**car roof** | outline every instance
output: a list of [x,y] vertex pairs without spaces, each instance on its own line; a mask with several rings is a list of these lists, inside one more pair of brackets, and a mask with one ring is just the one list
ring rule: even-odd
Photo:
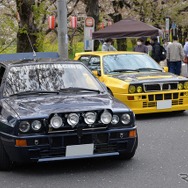
[[67,64],[74,63],[79,64],[77,63],[82,64],[80,61],[72,60],[67,60],[55,59],[51,59],[47,58],[49,59],[30,60],[24,59],[25,60],[14,61],[10,61],[5,63],[1,63],[6,67],[11,67],[16,65],[17,66],[29,65],[40,64],[52,64],[56,63]]
[[75,54],[75,56],[88,55],[96,55],[100,56],[107,55],[122,54],[142,54],[144,53],[129,51],[94,51],[90,52],[80,52]]
[[59,56],[60,55],[56,52],[33,52],[35,53],[31,52],[26,52],[28,53],[21,53],[5,54],[0,54],[0,62],[3,62],[16,60],[27,59],[31,59],[36,58],[34,59],[45,58],[58,58]]
[[0,63],[4,65],[6,67],[16,65],[25,65],[34,64],[51,63],[57,62],[60,63],[80,63],[79,61],[73,60],[64,60],[60,59],[58,54],[57,53],[49,52],[51,53],[45,52],[39,52],[41,53],[36,53],[38,54],[37,57],[32,56],[30,55],[34,53],[27,53],[9,54],[0,54]]

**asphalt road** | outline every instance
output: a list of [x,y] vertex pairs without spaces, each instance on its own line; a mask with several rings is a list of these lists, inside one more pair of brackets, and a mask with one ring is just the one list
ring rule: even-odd
[[137,116],[137,124],[139,136],[139,146],[133,159],[129,161],[118,160],[117,158],[107,158],[74,160],[40,164],[27,166],[18,166],[9,172],[0,172],[0,188],[187,188],[188,186],[188,120],[188,111],[181,114],[172,113],[143,116]]

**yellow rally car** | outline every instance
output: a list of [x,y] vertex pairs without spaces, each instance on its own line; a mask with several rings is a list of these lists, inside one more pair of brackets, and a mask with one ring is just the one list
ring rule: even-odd
[[75,60],[80,60],[95,74],[98,79],[106,85],[109,91],[114,97],[118,99],[124,103],[133,110],[135,114],[140,114],[162,112],[179,111],[183,111],[188,109],[188,79],[184,77],[175,75],[164,71],[162,67],[155,62],[149,55],[141,53],[135,52],[122,52],[118,51],[112,52],[103,52],[88,52],[76,53]]

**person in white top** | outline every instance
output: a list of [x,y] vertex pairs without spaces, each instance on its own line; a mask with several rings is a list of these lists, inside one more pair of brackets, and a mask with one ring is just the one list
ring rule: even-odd
[[185,42],[184,48],[184,52],[187,57],[188,57],[188,37]]
[[102,46],[102,51],[117,51],[115,47],[112,45],[113,41],[111,38],[107,38],[109,39],[106,39]]
[[180,75],[181,71],[182,62],[184,57],[183,47],[182,46],[178,41],[177,35],[173,37],[173,41],[172,43],[168,45],[167,54],[167,59],[169,67],[169,72],[173,73],[177,75]]

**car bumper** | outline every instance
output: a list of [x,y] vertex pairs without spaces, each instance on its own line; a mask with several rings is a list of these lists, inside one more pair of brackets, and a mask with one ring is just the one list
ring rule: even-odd
[[184,91],[182,90],[183,91],[179,91],[161,92],[150,93],[138,94],[115,94],[115,97],[127,105],[136,114],[143,114],[154,113],[167,112],[178,111],[187,110],[188,108],[188,91]]
[[[107,156],[119,155],[119,152],[125,152],[129,153],[137,147],[137,133],[136,126],[132,128],[128,129],[105,130],[98,132],[93,131],[91,132],[83,133],[82,137],[79,139],[77,133],[68,134],[66,133],[62,133],[45,135],[18,137],[14,137],[10,135],[1,135],[2,142],[7,153],[11,161],[16,162],[37,162],[52,161],[69,159],[82,158],[102,157]],[[68,146],[72,148],[72,153],[77,150],[76,147],[84,151],[76,154],[77,155],[71,154],[67,154],[67,150]],[[25,140],[26,145],[22,146],[16,143],[21,143]],[[89,147],[90,152],[85,152]],[[135,132],[136,134],[131,135],[132,132]],[[93,146],[92,154],[91,152]]]

